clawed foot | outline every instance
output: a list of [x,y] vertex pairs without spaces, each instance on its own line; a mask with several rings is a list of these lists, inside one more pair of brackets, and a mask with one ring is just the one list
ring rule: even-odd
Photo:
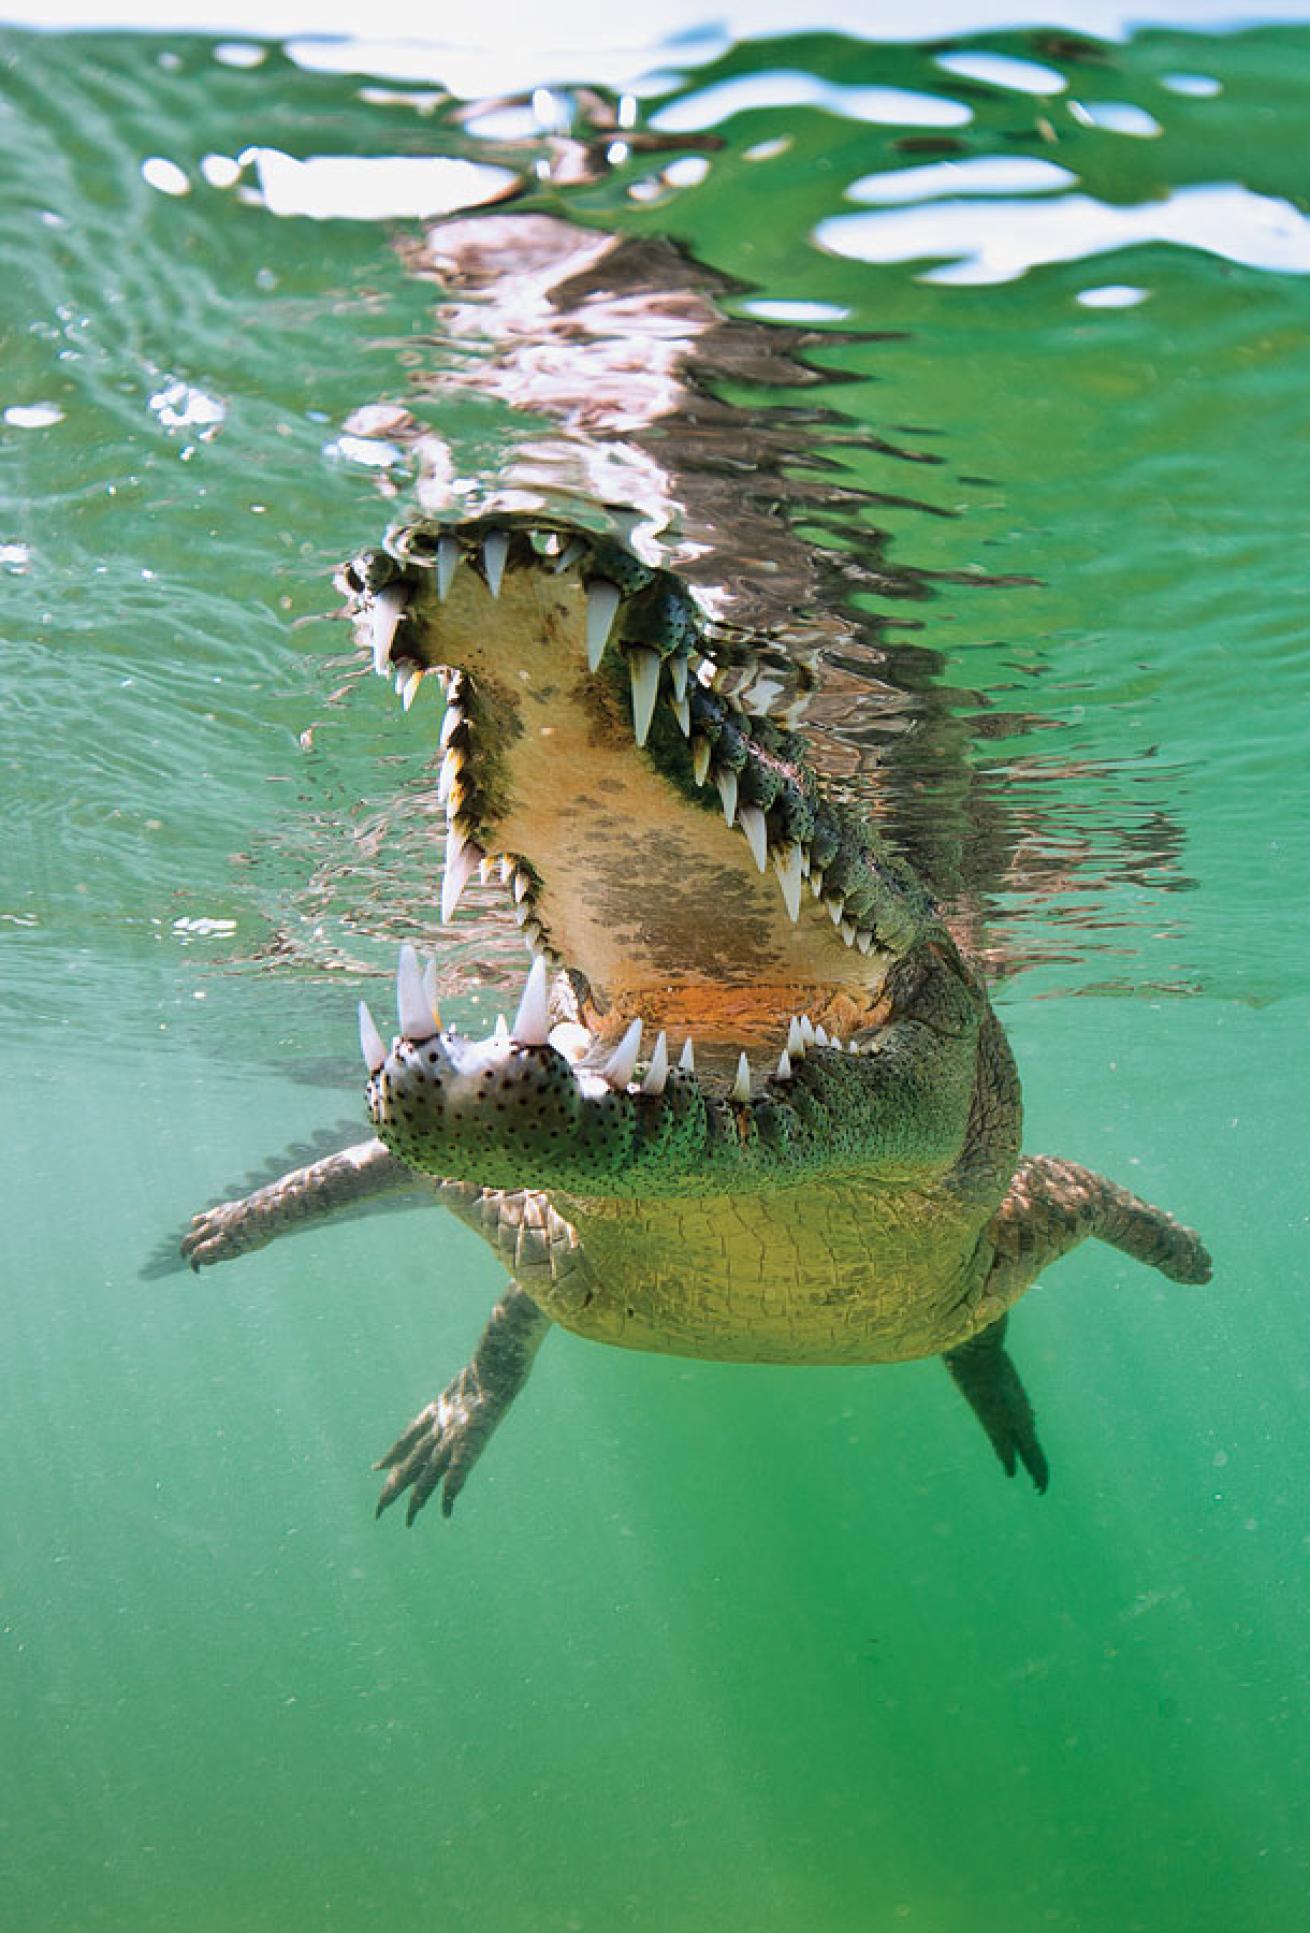
[[467,1367],[413,1422],[375,1467],[392,1471],[380,1495],[376,1513],[379,1517],[406,1489],[411,1490],[405,1520],[410,1525],[436,1488],[444,1482],[441,1498],[442,1515],[449,1517],[462,1487],[507,1406],[485,1390]]
[[269,1236],[261,1230],[258,1218],[251,1213],[247,1199],[220,1204],[194,1216],[180,1246],[183,1257],[193,1270],[228,1260],[263,1244]]

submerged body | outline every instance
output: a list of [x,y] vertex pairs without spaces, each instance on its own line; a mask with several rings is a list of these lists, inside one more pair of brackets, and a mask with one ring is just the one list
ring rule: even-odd
[[827,797],[809,765],[785,671],[745,640],[712,638],[684,587],[610,540],[560,525],[499,518],[456,528],[412,525],[346,569],[344,583],[377,670],[395,677],[408,705],[429,671],[445,688],[440,789],[449,824],[442,916],[451,920],[473,869],[501,871],[535,960],[517,1017],[480,1042],[443,1028],[427,977],[410,949],[401,951],[397,1034],[388,1046],[362,1009],[368,1104],[378,1137],[197,1219],[185,1248],[196,1266],[248,1248],[306,1218],[412,1191],[420,1176],[505,1256],[516,1277],[470,1365],[394,1446],[383,1504],[410,1488],[410,1517],[443,1478],[446,1509],[521,1383],[549,1324],[618,1346],[736,1361],[860,1364],[942,1354],[1010,1473],[1021,1461],[1042,1489],[1047,1475],[1029,1406],[1003,1345],[1005,1311],[1050,1261],[1092,1233],[1185,1282],[1208,1279],[1208,1256],[1190,1229],[1075,1164],[1020,1156],[1020,1083],[984,986],[915,877],[856,813]]

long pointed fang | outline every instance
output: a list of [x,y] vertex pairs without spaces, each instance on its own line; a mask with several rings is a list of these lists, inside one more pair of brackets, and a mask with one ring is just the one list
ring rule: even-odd
[[661,1030],[652,1054],[647,1072],[641,1083],[641,1093],[649,1095],[658,1096],[664,1092],[669,1069],[666,1036]]
[[691,730],[691,722],[689,702],[684,698],[671,697],[670,706],[684,736],[689,738]]
[[452,536],[443,536],[437,542],[436,576],[438,596],[441,601],[445,600],[461,555],[460,546],[457,539]]
[[787,1051],[784,1049],[780,1055],[775,1077],[780,1080],[790,1079],[792,1074],[792,1065]]
[[680,703],[685,699],[688,680],[688,660],[685,656],[675,655],[669,661],[669,673],[675,699]]
[[759,871],[764,872],[768,862],[768,845],[767,824],[762,810],[757,806],[743,805],[738,808],[737,820],[746,837]]
[[430,955],[423,969],[422,983],[424,994],[439,1031],[442,1026],[438,1003],[437,970],[435,957]]
[[493,1040],[499,1043],[508,1043],[511,1037],[509,1023],[503,1013],[498,1013],[492,1035]]
[[641,1039],[642,1023],[639,1017],[630,1024],[613,1054],[602,1070],[603,1076],[612,1088],[623,1089],[632,1080]]
[[694,1050],[692,1038],[688,1036],[685,1041],[679,1060],[679,1067],[681,1071],[688,1073],[694,1073]]
[[443,716],[439,737],[439,747],[443,752],[447,750],[455,733],[464,722],[465,714],[458,705],[448,703]]
[[786,1045],[787,1052],[794,1059],[804,1058],[806,1044],[798,1016],[792,1016],[789,1024]]
[[869,955],[873,947],[875,937],[872,929],[862,929],[857,935],[856,944],[862,954]]
[[483,563],[488,589],[493,599],[499,597],[509,545],[508,534],[502,531],[492,531],[483,542]]
[[642,747],[646,743],[659,686],[660,660],[658,653],[646,647],[634,647],[628,653],[634,736],[637,746]]
[[825,1047],[829,1045],[829,1036],[821,1024],[815,1027],[815,1044],[821,1047]]
[[548,999],[548,971],[544,959],[538,958],[533,962],[512,1030],[513,1038],[522,1045],[544,1045],[548,1041],[550,1029]]
[[691,742],[693,776],[697,786],[703,786],[708,776],[712,752],[710,741],[705,737],[698,735]]
[[807,1047],[814,1044],[816,1039],[816,1030],[808,1014],[802,1014],[799,1019],[799,1026],[803,1042]]
[[586,590],[586,648],[589,669],[594,672],[598,669],[610,637],[614,619],[621,597],[619,587],[606,579],[596,578],[587,583]]
[[371,636],[374,670],[379,675],[387,675],[392,645],[397,627],[405,612],[407,599],[404,589],[398,585],[383,587],[375,594],[371,612]]
[[730,1098],[735,1102],[744,1103],[751,1099],[751,1076],[747,1057],[744,1050],[740,1055],[735,1079]]
[[803,879],[802,874],[802,847],[797,843],[793,842],[781,852],[775,853],[773,858],[788,915],[794,924],[799,920]]
[[362,1054],[370,1075],[377,1074],[386,1061],[386,1048],[366,1002],[360,999],[358,1009],[360,1042]]
[[437,1030],[423,984],[422,974],[414,948],[407,943],[400,948],[397,978],[397,1005],[399,1028],[401,1035],[416,1043],[429,1039]]
[[407,712],[411,707],[419,691],[423,676],[422,669],[415,669],[405,678],[401,694],[403,709]]
[[455,748],[446,751],[441,760],[436,798],[438,804],[444,806],[449,798],[453,784],[463,770],[465,759],[462,750]]
[[453,826],[448,836],[446,857],[441,896],[441,917],[444,924],[452,920],[469,879],[484,855],[482,848],[473,841],[464,839]]
[[738,784],[736,772],[722,766],[714,772],[714,781],[720,793],[726,823],[731,826],[736,816]]

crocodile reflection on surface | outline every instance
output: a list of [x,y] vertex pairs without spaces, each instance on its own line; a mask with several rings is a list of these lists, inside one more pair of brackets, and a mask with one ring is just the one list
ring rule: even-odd
[[474,872],[501,877],[534,959],[516,1016],[479,1041],[441,1025],[433,967],[402,948],[392,1042],[360,1007],[374,1136],[196,1217],[182,1246],[194,1268],[227,1259],[336,1212],[357,1212],[424,1187],[488,1240],[513,1277],[468,1364],[388,1451],[380,1511],[407,1491],[409,1520],[438,1487],[447,1513],[554,1325],[621,1347],[742,1362],[872,1364],[941,1355],[1009,1475],[1022,1465],[1040,1491],[1049,1479],[1031,1408],[1004,1343],[1008,1309],[1056,1258],[1092,1235],[1183,1283],[1207,1281],[1210,1260],[1195,1233],[1073,1161],[1022,1155],[1020,1082],[980,974],[960,952],[930,896],[864,817],[826,794],[768,668],[738,637],[726,654],[677,575],[646,565],[617,541],[556,520],[503,516],[456,524],[410,522],[341,576],[358,632],[408,707],[428,675],[444,688],[440,793],[449,820],[441,915],[449,923]]

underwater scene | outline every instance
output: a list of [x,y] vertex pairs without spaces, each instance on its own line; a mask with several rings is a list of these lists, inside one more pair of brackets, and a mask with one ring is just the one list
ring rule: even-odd
[[[1310,1924],[1307,1364],[1307,507],[1310,503],[1310,24],[1035,27],[838,24],[787,30],[763,7],[759,24],[646,24],[587,52],[288,34],[0,29],[0,987],[6,1156],[0,1176],[0,1423],[7,1496],[0,1592],[0,1926],[20,1933],[306,1933],[447,1927],[463,1933],[1296,1933]],[[569,630],[565,685],[532,671],[540,611]],[[867,1158],[888,1065],[896,1154]],[[489,1094],[529,1124],[485,1128]]]

